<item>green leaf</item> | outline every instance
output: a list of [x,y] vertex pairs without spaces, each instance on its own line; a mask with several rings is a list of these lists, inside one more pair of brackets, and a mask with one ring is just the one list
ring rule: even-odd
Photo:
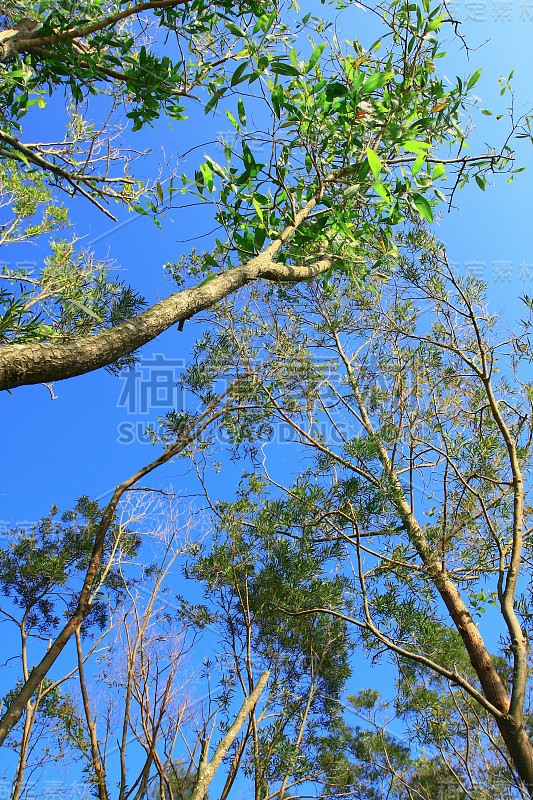
[[441,15],[433,20],[427,25],[426,32],[430,32],[436,30],[441,27],[442,23],[446,17],[446,15]]
[[254,238],[253,244],[256,251],[258,252],[261,250],[266,239],[266,231],[260,227],[255,227]]
[[269,15],[263,13],[257,20],[254,26],[253,30],[253,34],[257,33],[260,30],[265,30],[265,26],[268,24]]
[[264,224],[263,211],[261,207],[255,198],[252,198],[252,202],[262,224]]
[[236,130],[240,132],[240,126],[231,113],[231,112],[226,109],[226,113],[230,121],[236,129]]
[[379,182],[374,182],[372,186],[378,195],[384,199],[385,201],[390,202],[391,200],[390,194],[388,193],[386,188],[383,184]]
[[370,76],[363,84],[360,90],[363,95],[374,91],[379,88],[383,87],[383,86],[394,77],[394,72],[377,72]]
[[412,175],[415,176],[423,167],[427,157],[425,153],[420,153],[416,158],[412,166]]
[[214,191],[213,190],[213,173],[208,163],[200,165],[201,172],[204,178],[205,184],[210,192]]
[[[348,225],[341,220],[336,220],[336,227],[343,233],[350,238],[353,242],[357,242],[358,236],[356,237]],[[361,235],[361,233],[358,234]]]
[[246,166],[251,166],[255,164],[255,160],[251,150],[244,140],[242,143],[242,151],[243,161]]
[[432,176],[434,181],[435,180],[441,177],[445,174],[445,168],[443,164],[442,163],[438,163],[434,165]]
[[476,84],[480,77],[482,72],[482,69],[480,68],[473,74],[468,82],[467,86],[467,90],[469,90]]
[[476,175],[475,178],[476,182],[480,188],[484,191],[485,191],[486,185],[486,177],[483,175]]
[[370,167],[375,178],[378,179],[382,168],[381,160],[377,153],[371,148],[367,147],[366,149],[367,159]]
[[230,32],[236,36],[243,38],[246,38],[246,35],[244,31],[239,27],[235,24],[231,22],[226,22],[226,27]]
[[270,14],[264,14],[259,17],[253,29],[254,34],[258,32],[259,30],[263,30],[265,34],[269,31],[277,15],[277,10],[276,9]]
[[211,168],[213,172],[223,179],[227,179],[228,176],[226,170],[222,167],[215,161],[207,155],[205,157]]
[[239,98],[238,103],[238,113],[239,119],[243,127],[246,127],[246,117],[244,104],[241,98]]
[[220,93],[216,92],[213,97],[209,100],[205,107],[204,112],[205,114],[209,113],[209,111],[216,107],[220,98]]
[[402,147],[407,150],[418,154],[425,149],[431,148],[431,144],[429,143],[416,140],[409,140],[403,143],[402,142]]
[[347,93],[347,87],[343,84],[338,81],[334,81],[327,84],[325,92],[326,92],[326,98],[328,102],[332,102],[336,98],[345,96]]
[[249,63],[245,62],[240,64],[235,71],[232,76],[230,84],[232,87],[236,85],[247,77],[242,75]]
[[359,185],[355,185],[346,188],[343,193],[343,196],[347,199],[349,199],[357,195],[360,190],[360,189]]
[[420,214],[427,222],[432,223],[433,221],[433,214],[432,209],[430,204],[426,198],[419,194],[413,194],[413,200]]
[[312,70],[313,68],[319,60],[326,46],[326,43],[322,43],[314,50],[311,56],[307,66],[306,73]]
[[272,62],[270,66],[272,72],[283,75],[288,76],[299,76],[299,70],[295,67],[289,64],[281,62]]
[[99,322],[103,322],[103,318],[97,315],[94,311],[84,304],[72,298],[64,298],[69,302],[92,317]]
[[284,91],[282,86],[278,84],[273,90],[271,94],[272,104],[275,113],[278,118],[280,117],[280,112],[281,106],[284,100]]
[[164,197],[163,190],[160,183],[158,182],[156,185],[156,189],[159,200],[162,202],[164,201]]

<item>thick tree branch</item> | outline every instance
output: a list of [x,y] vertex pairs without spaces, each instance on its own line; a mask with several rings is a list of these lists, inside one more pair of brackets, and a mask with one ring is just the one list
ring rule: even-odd
[[159,302],[135,317],[108,330],[69,342],[7,345],[0,349],[0,389],[10,389],[18,386],[57,381],[99,369],[136,350],[175,324],[179,323],[212,306],[220,300],[252,281],[259,279],[296,282],[311,279],[327,271],[334,264],[334,257],[325,255],[313,264],[306,266],[290,266],[274,262],[272,257],[288,237],[286,231],[261,254],[248,262],[217,275],[206,283],[178,292]]
[[191,800],[200,800],[204,798],[209,785],[222,761],[232,744],[249,714],[253,712],[260,695],[264,688],[270,675],[270,671],[265,671],[261,676],[252,692],[245,699],[232,725],[218,746],[210,762],[207,762],[207,748],[203,749],[200,764],[197,783],[191,796]]
[[51,47],[65,41],[73,41],[112,26],[126,18],[131,17],[148,10],[177,7],[184,4],[186,0],[154,0],[150,2],[144,2],[91,23],[80,27],[74,27],[56,34],[40,37],[39,32],[41,25],[38,21],[23,21],[13,28],[0,32],[0,62],[5,61],[17,53],[32,52],[35,46],[42,47]]

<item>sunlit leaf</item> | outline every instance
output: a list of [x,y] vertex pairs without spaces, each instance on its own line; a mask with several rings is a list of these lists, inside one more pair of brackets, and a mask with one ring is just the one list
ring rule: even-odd
[[363,84],[360,90],[362,94],[370,93],[382,87],[395,76],[393,72],[377,72],[370,76]]
[[471,77],[467,85],[467,90],[469,90],[476,84],[480,77],[482,72],[482,69],[478,69]]
[[430,204],[426,198],[419,194],[413,195],[413,200],[420,214],[427,222],[432,223],[433,221],[433,214],[432,209]]
[[314,50],[309,60],[306,71],[307,72],[311,71],[316,64],[319,60],[326,46],[326,43],[322,43]]
[[382,167],[381,160],[377,153],[370,147],[366,148],[367,159],[373,174],[376,179],[379,177]]

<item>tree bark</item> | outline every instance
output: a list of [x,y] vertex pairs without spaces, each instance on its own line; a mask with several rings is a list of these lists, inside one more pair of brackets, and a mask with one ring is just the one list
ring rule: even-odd
[[203,800],[210,784],[221,762],[231,746],[247,717],[253,710],[268,680],[270,672],[266,670],[261,676],[252,692],[244,701],[232,725],[225,736],[220,742],[210,762],[207,762],[207,747],[203,748],[199,767],[197,783],[191,796],[191,800]]
[[183,321],[208,308],[250,282],[259,279],[296,282],[311,279],[327,271],[334,262],[334,257],[324,256],[309,266],[289,266],[273,262],[270,250],[282,245],[281,236],[265,252],[246,263],[223,272],[202,285],[180,291],[157,303],[133,318],[105,331],[64,343],[13,344],[0,348],[0,389],[10,389],[23,385],[54,382],[90,372],[113,363],[117,359],[133,352],[175,324]]

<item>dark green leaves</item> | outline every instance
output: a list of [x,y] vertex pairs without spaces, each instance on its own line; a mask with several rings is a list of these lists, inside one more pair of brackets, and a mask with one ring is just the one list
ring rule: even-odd
[[270,65],[270,68],[273,73],[286,76],[299,76],[299,69],[291,64],[288,64],[282,61],[275,61],[273,60]]
[[337,98],[344,97],[347,93],[347,88],[344,84],[337,81],[333,81],[328,83],[325,89],[326,99],[330,102]]
[[240,122],[243,127],[246,128],[246,116],[245,109],[243,101],[239,97],[238,104],[238,114]]
[[247,67],[249,66],[247,60],[237,67],[231,79],[230,84],[233,87],[242,81],[247,77],[243,74]]
[[241,38],[245,38],[246,36],[245,32],[237,25],[229,20],[226,24],[227,30],[234,35]]

